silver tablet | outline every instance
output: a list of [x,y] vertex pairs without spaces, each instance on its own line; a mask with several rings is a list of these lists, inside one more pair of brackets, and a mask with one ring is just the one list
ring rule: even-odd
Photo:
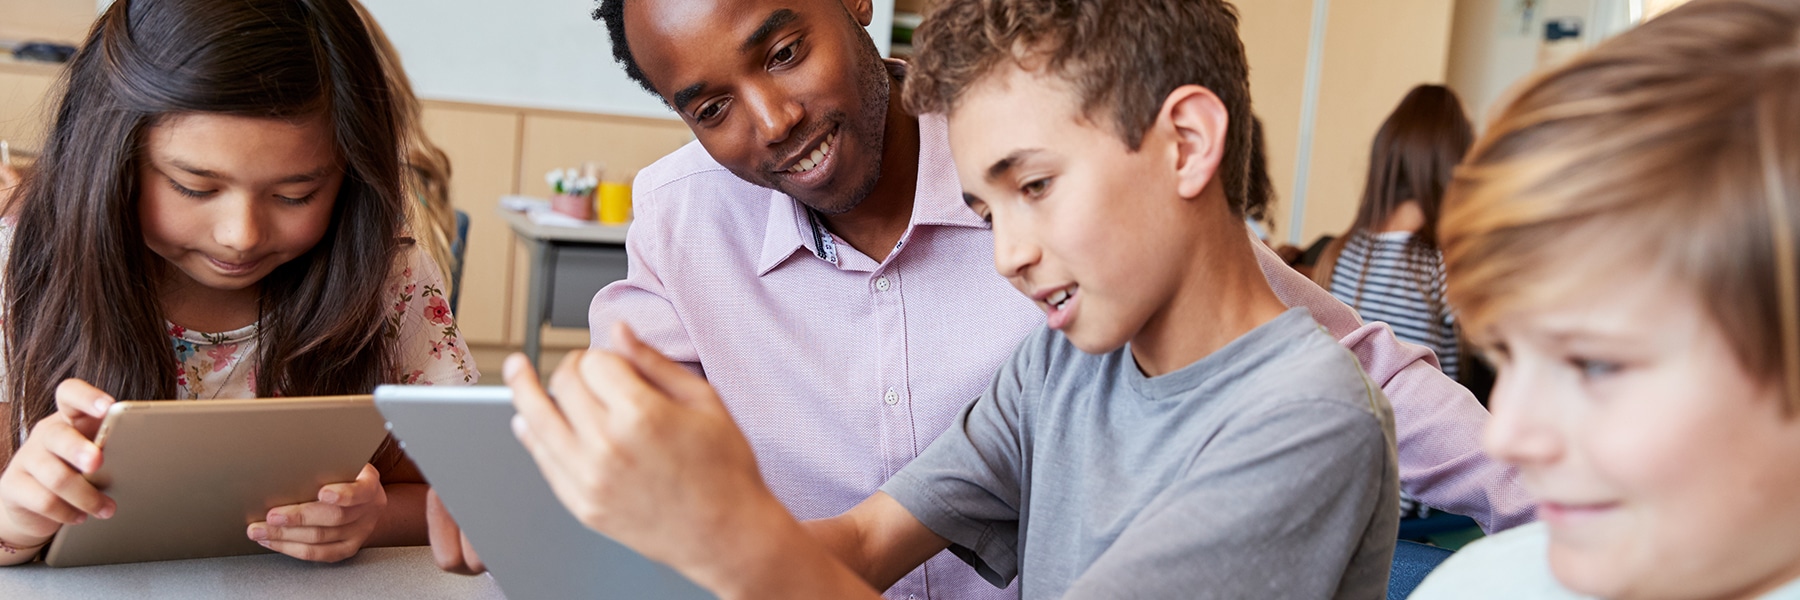
[[392,431],[435,489],[509,600],[582,598],[685,600],[715,597],[670,569],[586,528],[561,505],[533,460],[511,431],[510,422],[515,413],[509,387],[403,386],[377,387],[375,401]]
[[81,524],[63,527],[55,536],[44,558],[48,565],[58,567],[214,557],[271,552],[246,537],[247,525],[262,520],[270,508],[315,500],[323,485],[353,481],[385,436],[382,419],[369,396],[355,396],[193,401],[126,401],[111,406],[95,439],[103,452],[103,465],[88,479],[117,503],[112,519],[91,519]]

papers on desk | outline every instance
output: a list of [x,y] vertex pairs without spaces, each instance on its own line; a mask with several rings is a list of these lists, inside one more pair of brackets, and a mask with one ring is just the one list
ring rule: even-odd
[[549,200],[524,196],[505,196],[500,199],[500,204],[505,209],[523,213],[536,225],[555,227],[590,227],[598,225],[594,222],[574,218],[552,211]]

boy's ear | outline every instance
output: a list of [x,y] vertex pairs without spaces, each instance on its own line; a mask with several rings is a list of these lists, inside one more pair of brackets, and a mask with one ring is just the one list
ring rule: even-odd
[[1185,85],[1176,89],[1166,98],[1160,117],[1173,125],[1176,145],[1176,166],[1178,181],[1178,192],[1182,198],[1196,198],[1213,179],[1222,160],[1229,121],[1229,113],[1221,100],[1209,89],[1196,85]]
[[845,6],[861,25],[866,28],[872,23],[873,9],[873,0],[842,0]]

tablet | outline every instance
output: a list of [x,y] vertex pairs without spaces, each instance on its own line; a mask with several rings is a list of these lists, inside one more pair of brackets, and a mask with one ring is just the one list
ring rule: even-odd
[[701,600],[714,597],[669,568],[585,527],[560,504],[532,458],[511,432],[510,422],[515,413],[509,387],[394,386],[376,387],[375,400],[395,436],[429,481],[509,600],[582,598],[617,599]]
[[111,406],[95,439],[103,451],[103,465],[87,478],[116,502],[115,516],[63,527],[53,539],[44,560],[52,567],[61,567],[228,556],[272,552],[246,537],[247,525],[263,520],[269,508],[315,500],[319,489],[326,484],[353,481],[385,437],[384,422],[369,396],[188,401],[127,401]]

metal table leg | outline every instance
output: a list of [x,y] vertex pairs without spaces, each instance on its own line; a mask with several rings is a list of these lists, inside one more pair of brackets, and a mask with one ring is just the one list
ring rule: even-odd
[[544,240],[536,240],[529,245],[531,270],[529,281],[523,351],[534,368],[538,368],[541,349],[543,325],[547,318],[547,303],[550,295],[552,266],[555,250],[549,242]]

